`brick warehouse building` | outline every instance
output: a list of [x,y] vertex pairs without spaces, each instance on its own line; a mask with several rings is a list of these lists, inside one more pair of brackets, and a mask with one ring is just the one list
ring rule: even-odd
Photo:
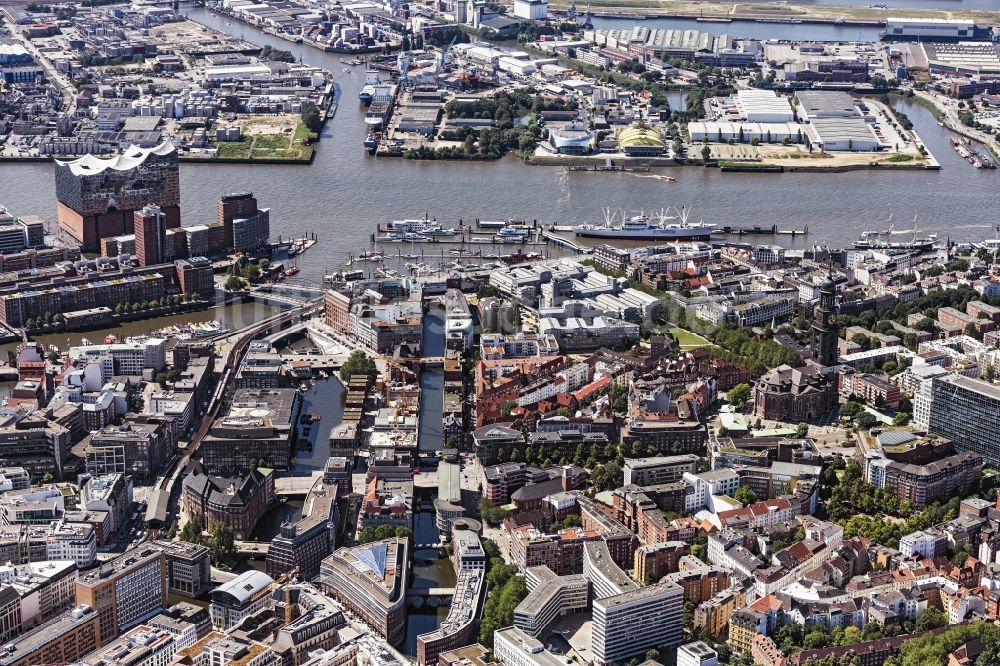
[[163,211],[166,228],[180,227],[180,188],[177,150],[168,140],[153,148],[147,149],[132,146],[120,155],[106,160],[89,155],[70,161],[56,160],[55,166],[58,225],[81,242],[84,250],[99,250],[101,238],[124,235],[133,233],[133,215],[148,204],[155,204]]

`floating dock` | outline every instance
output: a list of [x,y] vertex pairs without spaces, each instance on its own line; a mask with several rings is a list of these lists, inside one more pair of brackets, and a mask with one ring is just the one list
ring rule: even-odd
[[769,227],[757,225],[745,227],[738,226],[724,225],[713,230],[712,235],[780,235],[803,236],[808,235],[808,224],[802,230],[788,229],[779,229],[776,224]]

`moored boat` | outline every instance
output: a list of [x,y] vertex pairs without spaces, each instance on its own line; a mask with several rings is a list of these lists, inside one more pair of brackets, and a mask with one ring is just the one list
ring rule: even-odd
[[616,224],[615,220],[618,215],[610,209],[604,209],[604,224],[584,224],[574,227],[574,235],[582,237],[632,240],[709,240],[715,225],[703,222],[691,223],[687,221],[689,213],[686,207],[681,207],[675,216],[671,216],[665,210],[660,212],[655,219],[643,213],[637,215],[627,216],[623,210],[620,214],[621,222]]

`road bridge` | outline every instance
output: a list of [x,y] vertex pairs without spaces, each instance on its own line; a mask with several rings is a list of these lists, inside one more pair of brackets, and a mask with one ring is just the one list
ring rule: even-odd
[[250,542],[242,541],[234,541],[234,547],[239,555],[253,559],[266,559],[269,549],[269,543]]
[[275,491],[277,496],[305,496],[318,478],[322,476],[322,472],[315,472],[308,476],[293,476],[276,478],[275,483]]

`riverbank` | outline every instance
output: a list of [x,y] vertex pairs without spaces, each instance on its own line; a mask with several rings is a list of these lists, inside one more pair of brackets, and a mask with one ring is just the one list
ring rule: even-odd
[[[388,160],[373,158],[359,148],[365,132],[364,106],[355,100],[365,79],[357,74],[336,77],[343,93],[336,117],[323,131],[322,143],[310,168],[296,167],[292,178],[288,166],[232,165],[225,171],[226,181],[256,194],[262,206],[271,206],[271,235],[301,237],[303,229],[313,229],[325,239],[298,261],[298,280],[320,284],[324,276],[341,269],[350,256],[370,247],[370,236],[377,222],[409,218],[424,210],[441,222],[464,219],[539,219],[568,225],[601,222],[601,208],[636,210],[662,207],[665,201],[690,206],[692,219],[721,224],[739,219],[741,224],[811,229],[808,237],[776,236],[774,242],[790,249],[820,244],[847,246],[886,215],[886,202],[920,212],[920,229],[966,243],[992,238],[1000,170],[974,169],[949,146],[948,137],[955,135],[938,125],[929,111],[907,100],[895,101],[911,120],[923,143],[942,165],[941,171],[885,169],[876,174],[867,169],[831,175],[799,172],[794,176],[746,173],[728,175],[710,167],[659,171],[677,177],[677,183],[664,183],[651,174],[620,172],[575,172],[565,168],[529,168],[513,155],[492,162]],[[3,164],[3,204],[16,215],[38,214],[54,225],[56,216],[54,173],[50,164]],[[214,215],[220,194],[219,168],[186,163],[180,170],[182,220],[201,220]],[[305,63],[336,71],[345,67],[339,56],[288,43],[237,23],[227,26],[225,20],[198,7],[186,8],[189,18],[273,48],[287,48]],[[834,27],[810,33],[808,27],[759,24],[759,36],[785,39],[783,28],[816,39],[835,35]],[[699,23],[664,20],[646,22],[647,26],[694,30]],[[756,24],[709,25],[704,28],[733,34]],[[133,334],[148,333],[148,325],[139,324]],[[52,337],[55,344],[66,344],[66,335]]]
[[[984,25],[1000,24],[1000,11],[953,9],[935,9],[905,8],[883,9],[864,6],[761,3],[718,3],[695,0],[594,0],[587,5],[592,8],[594,16],[613,18],[664,18],[748,21],[787,23],[832,24],[851,26],[883,26],[890,15],[904,15],[912,18],[969,20]],[[570,0],[551,0],[549,12],[569,10]]]
[[164,306],[148,307],[139,310],[110,313],[108,320],[104,320],[87,325],[68,325],[64,323],[51,323],[45,326],[36,326],[26,327],[26,331],[30,336],[45,335],[51,335],[66,332],[84,332],[96,330],[106,330],[110,327],[116,327],[126,322],[145,321],[165,316],[206,310],[213,306],[213,302],[205,300],[195,301]]

